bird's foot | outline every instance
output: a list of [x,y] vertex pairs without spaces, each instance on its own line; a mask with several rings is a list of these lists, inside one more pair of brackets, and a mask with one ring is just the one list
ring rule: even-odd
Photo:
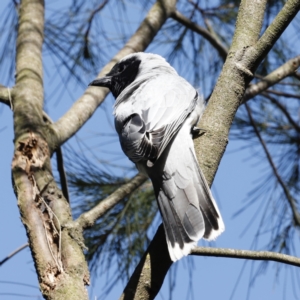
[[191,131],[193,138],[195,138],[199,136],[200,136],[206,132],[206,130],[202,128],[200,128],[196,126],[194,126]]

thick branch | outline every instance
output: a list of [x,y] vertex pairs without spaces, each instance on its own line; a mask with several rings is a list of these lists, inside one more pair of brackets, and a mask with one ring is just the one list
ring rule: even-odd
[[41,132],[39,128],[42,119],[43,101],[44,96],[43,85],[42,49],[44,29],[44,0],[22,0],[19,11],[19,23],[17,40],[16,59],[16,85],[14,88],[16,96],[14,99],[14,121],[16,139],[25,132],[25,134],[30,130]]
[[[175,8],[176,0],[158,0],[153,6],[136,32],[129,40],[123,48],[101,71],[97,77],[101,77],[105,74],[108,73],[115,63],[125,56],[131,53],[136,52],[144,51],[151,42],[171,13]],[[89,87],[80,99],[79,98],[66,114],[55,123],[52,127],[57,138],[56,145],[58,146],[62,144],[77,132],[92,115],[97,108],[104,100],[109,91],[105,88],[93,87]]]
[[231,48],[230,53],[237,51],[244,52],[246,48],[254,45],[258,41],[262,26],[264,14],[266,6],[267,0],[260,0],[255,2],[253,1],[246,1],[242,0],[240,5],[236,24],[236,28],[233,39]]
[[125,300],[154,299],[159,291],[163,283],[164,278],[172,264],[172,262],[169,256],[168,250],[165,237],[163,225],[161,224],[158,229],[146,252],[139,263],[130,279],[125,288],[123,293],[120,298],[120,300]]
[[247,103],[245,105],[249,118],[251,124],[262,146],[273,172],[278,182],[282,188],[285,195],[291,208],[295,224],[299,226],[300,224],[300,216],[296,206],[296,202],[295,200],[290,193],[289,190],[282,179],[274,163],[266,145],[260,134],[260,133],[256,125],[252,116],[251,111]]
[[300,7],[300,0],[288,0],[273,21],[266,30],[261,37],[258,42],[252,50],[251,48],[251,52],[254,50],[252,54],[256,58],[253,60],[254,64],[255,69],[266,56],[273,46],[290,23],[299,11]]
[[189,29],[199,34],[205,38],[218,52],[222,59],[225,61],[228,51],[227,47],[222,44],[220,40],[216,39],[214,35],[213,35],[206,29],[193,22],[178,11],[174,11],[171,15],[172,18]]
[[266,76],[259,82],[250,86],[249,87],[246,92],[244,98],[243,103],[250,99],[254,97],[258,94],[266,90],[270,87],[281,81],[283,79],[295,73],[296,69],[300,66],[300,55],[293,58],[291,59],[272,72]]
[[123,199],[130,194],[140,186],[147,180],[146,176],[142,174],[138,174],[130,181],[119,188],[104,200],[102,201],[96,206],[92,209],[80,215],[80,217],[75,221],[76,225],[83,229],[90,227],[104,214],[113,207],[119,202]]
[[70,207],[55,183],[52,173],[50,161],[49,142],[46,138],[48,126],[43,119],[43,100],[44,96],[43,85],[42,51],[44,24],[44,0],[21,0],[19,12],[19,22],[16,55],[16,84],[13,90],[15,145],[15,150],[12,165],[12,173],[14,189],[17,196],[21,219],[25,227],[31,251],[37,272],[41,291],[48,300],[61,300],[66,299],[81,300],[89,298],[84,285],[89,284],[89,271],[82,250],[79,244],[82,235],[78,234],[75,239],[69,234],[68,230],[60,225],[71,222],[71,216]]
[[224,257],[241,259],[256,260],[273,261],[280,262],[286,264],[295,266],[300,267],[300,258],[280,253],[267,251],[258,251],[242,250],[223,248],[214,248],[202,247],[198,247],[192,250],[191,255],[199,256],[203,256]]
[[205,129],[206,133],[194,141],[197,156],[200,166],[203,171],[209,185],[211,185],[216,172],[227,145],[229,130],[236,112],[243,98],[247,86],[253,75],[243,63],[243,58],[245,50],[257,42],[261,29],[266,2],[266,0],[257,2],[249,1],[242,1],[239,10],[234,38],[221,74],[198,126]]

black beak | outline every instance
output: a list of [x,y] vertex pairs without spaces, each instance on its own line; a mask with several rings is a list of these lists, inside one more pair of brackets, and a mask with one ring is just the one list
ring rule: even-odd
[[110,88],[111,86],[111,78],[112,80],[111,76],[106,76],[95,80],[90,83],[89,82],[89,86],[98,86]]

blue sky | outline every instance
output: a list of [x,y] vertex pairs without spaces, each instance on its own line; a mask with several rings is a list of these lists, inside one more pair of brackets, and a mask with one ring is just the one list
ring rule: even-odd
[[[260,300],[267,299],[294,299],[291,274],[290,270],[296,271],[296,267],[282,268],[277,278],[278,263],[270,263],[266,273],[258,277],[247,295],[249,283],[252,277],[251,272],[256,270],[261,262],[247,262],[243,273],[240,272],[246,261],[232,259],[195,257],[183,259],[172,268],[177,267],[176,287],[173,292],[173,300],[186,299],[230,299],[231,295],[233,299],[252,299]],[[212,246],[242,249],[250,249],[257,229],[262,211],[259,203],[251,207],[240,216],[233,218],[233,214],[239,209],[267,165],[260,160],[253,158],[253,150],[246,142],[230,141],[221,163],[212,188],[215,197],[218,203],[227,229]],[[20,219],[15,196],[12,189],[10,168],[13,154],[13,124],[12,113],[9,108],[0,104],[0,138],[2,143],[0,153],[0,179],[1,193],[0,228],[0,260],[27,241],[25,231]],[[0,299],[25,299],[25,295],[38,299],[39,294],[37,279],[29,249],[26,249],[0,267]],[[103,141],[87,138],[99,132],[109,131],[113,133],[111,113],[108,113],[110,122],[107,122],[107,116],[106,111],[110,112],[112,105],[112,98],[108,98],[104,107],[98,109],[90,121],[80,130],[79,135],[90,147],[94,147]],[[46,108],[48,113],[53,120],[57,120],[83,92],[83,88],[73,83],[68,87],[69,92],[64,93],[61,99],[48,102]],[[60,77],[54,75],[53,64],[50,57],[46,57],[45,64],[49,74],[45,74],[46,97],[59,83]],[[106,274],[97,278],[92,278],[94,287],[90,291],[90,299],[97,299],[101,294],[106,281]],[[104,159],[110,159],[106,152],[117,152],[119,157],[122,153],[117,143],[113,143],[99,149],[98,156]],[[165,281],[161,292],[157,299],[169,299],[169,285],[170,279],[168,276]],[[115,299],[119,297],[126,283],[118,283],[107,299]],[[193,264],[193,276],[190,282],[188,263]],[[9,1],[0,1],[0,12],[6,6]],[[84,74],[87,84],[90,82],[91,78]],[[130,165],[126,158],[122,158],[122,163]],[[72,139],[70,145],[76,147],[76,141]],[[251,221],[254,214],[259,215],[256,219]],[[19,285],[25,283],[34,287]],[[244,234],[242,233],[247,226],[248,230]],[[15,282],[21,284],[11,284],[6,282]],[[11,294],[21,294],[24,296],[17,296]],[[233,292],[238,279],[239,283]],[[59,5],[57,1],[52,5]],[[261,245],[268,241],[264,240]]]

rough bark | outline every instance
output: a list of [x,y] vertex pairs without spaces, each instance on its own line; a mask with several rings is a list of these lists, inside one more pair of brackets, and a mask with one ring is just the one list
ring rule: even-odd
[[72,220],[69,206],[56,185],[51,171],[49,150],[52,146],[47,139],[48,135],[47,126],[43,120],[43,101],[44,97],[43,82],[42,51],[44,24],[44,0],[23,0],[20,4],[16,62],[16,84],[11,95],[13,104],[14,116],[15,150],[12,166],[12,173],[15,192],[17,196],[22,221],[25,227],[32,255],[36,268],[41,290],[46,299],[88,299],[85,286],[89,281],[89,275],[87,266],[80,243],[81,236],[72,237],[63,225]]

